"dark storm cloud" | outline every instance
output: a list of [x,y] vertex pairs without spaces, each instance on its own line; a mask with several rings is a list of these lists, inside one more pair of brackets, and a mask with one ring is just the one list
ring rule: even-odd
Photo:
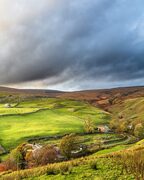
[[5,10],[1,13],[0,22],[0,83],[15,83],[22,82],[45,79],[45,83],[52,84],[56,84],[68,81],[76,81],[84,79],[91,80],[106,80],[111,82],[115,81],[117,82],[144,78],[144,17],[143,8],[144,4],[143,0],[94,0],[62,0],[58,2],[55,0],[41,0],[41,4],[38,0],[25,0],[19,1],[2,0],[0,4],[1,8]]

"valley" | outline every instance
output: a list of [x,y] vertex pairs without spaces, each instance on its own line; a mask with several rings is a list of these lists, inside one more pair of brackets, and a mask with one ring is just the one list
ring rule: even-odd
[[[0,179],[8,180],[11,179],[38,179],[42,180],[55,178],[59,180],[66,179],[111,179],[143,179],[144,175],[143,173],[144,163],[138,166],[142,167],[138,172],[136,165],[133,167],[130,165],[138,152],[140,155],[140,162],[143,162],[144,143],[142,139],[144,138],[144,87],[134,87],[132,88],[121,88],[106,90],[98,90],[75,92],[64,92],[37,90],[30,90],[0,89],[0,157],[1,161],[0,168]],[[56,160],[52,160],[45,164],[40,165],[36,165],[33,159],[27,157],[29,152],[33,152],[35,147],[38,147],[42,149],[46,147],[51,148],[49,151],[56,150],[60,156]],[[4,165],[8,158],[10,158],[13,151],[20,152],[24,152],[23,159],[21,163],[25,164],[23,169],[18,165],[20,159],[16,161],[16,170],[9,169],[4,171]],[[74,138],[73,142],[78,142],[75,150],[70,150],[71,156],[66,157],[62,152],[62,142],[66,139]],[[25,150],[27,146],[31,146],[29,150]],[[122,163],[125,158],[126,165]]]

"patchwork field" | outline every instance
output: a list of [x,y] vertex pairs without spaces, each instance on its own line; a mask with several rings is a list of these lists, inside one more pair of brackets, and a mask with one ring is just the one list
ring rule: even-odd
[[[68,100],[46,99],[37,99],[35,100],[25,101],[20,103],[16,108],[1,108],[0,111],[0,118],[0,144],[7,150],[16,147],[20,143],[25,141],[30,138],[35,137],[43,136],[56,135],[64,134],[72,132],[83,132],[83,124],[85,118],[90,117],[97,124],[102,124],[108,123],[110,115],[99,109],[95,108],[88,104],[83,102]],[[1,109],[3,110],[1,115]]]
[[[60,180],[78,180],[133,180],[137,179],[142,180],[144,179],[144,161],[143,157],[144,149],[143,131],[144,115],[144,99],[139,93],[135,95],[136,91],[129,90],[127,94],[122,90],[120,91],[114,90],[115,93],[104,91],[104,93],[98,92],[97,98],[95,91],[91,97],[91,92],[81,92],[79,98],[79,92],[70,94],[71,100],[68,98],[69,94],[65,92],[60,98],[60,94],[56,97],[51,98],[39,96],[20,96],[0,97],[0,149],[1,153],[3,147],[7,152],[0,155],[1,162],[0,165],[0,172],[4,164],[8,162],[9,155],[13,155],[11,162],[16,164],[16,169],[11,171],[11,170],[0,173],[0,179],[7,180],[22,180],[49,180],[53,179]],[[38,159],[31,159],[29,152],[22,143],[25,142],[26,145],[38,146],[43,147],[51,146],[58,149],[58,153],[59,155],[61,143],[66,134],[76,133],[77,139],[79,139],[79,147],[83,149],[84,154],[70,158],[51,162],[44,165],[31,166],[29,165]],[[95,127],[108,125],[111,128],[109,132],[98,132],[97,130],[93,133],[86,133],[84,126],[85,120],[89,119],[94,123]],[[26,163],[25,168],[18,168],[18,163],[18,162]],[[15,154],[15,152],[20,152],[23,154]],[[9,103],[12,107],[6,107]],[[23,155],[24,159],[21,159],[21,155]],[[130,94],[134,91],[134,95]],[[13,162],[13,158],[15,158],[15,162]]]

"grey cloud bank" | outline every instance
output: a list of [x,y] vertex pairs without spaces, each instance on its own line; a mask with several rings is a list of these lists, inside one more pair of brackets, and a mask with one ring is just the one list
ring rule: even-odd
[[144,77],[144,14],[143,10],[144,4],[144,0],[94,0],[63,0],[59,1],[53,0],[23,0],[19,1],[1,0],[0,3],[0,84],[15,84],[27,82],[41,82],[40,86],[56,87],[67,86],[80,89],[83,88],[108,87],[118,85],[140,85]]

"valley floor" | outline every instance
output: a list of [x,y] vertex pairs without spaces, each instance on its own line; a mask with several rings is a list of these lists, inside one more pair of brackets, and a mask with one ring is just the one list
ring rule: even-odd
[[[94,152],[90,155],[84,157],[73,159],[69,161],[46,165],[46,166],[12,172],[8,171],[0,173],[0,179],[5,180],[22,180],[20,179],[29,180],[53,180],[51,179],[60,180],[134,180],[138,172],[133,171],[125,169],[120,157],[127,158],[122,154],[129,154],[129,152],[144,152],[144,142],[142,141],[136,144],[136,138],[129,134],[102,133],[86,134],[84,132],[84,119],[89,118],[94,122],[96,126],[100,126],[108,125],[112,118],[116,119],[123,116],[131,123],[132,120],[136,122],[138,118],[144,118],[143,109],[143,98],[139,99],[128,100],[120,106],[116,105],[111,109],[112,115],[104,110],[94,107],[88,103],[83,101],[63,99],[53,98],[37,98],[35,99],[27,99],[17,103],[12,103],[10,108],[5,107],[6,102],[0,104],[0,147],[1,159],[5,160],[10,151],[15,148],[20,144],[24,142],[37,143],[41,145],[50,144],[59,145],[61,138],[66,134],[75,133],[83,138],[83,144],[91,148],[96,148],[98,140],[102,142],[102,147]],[[139,180],[143,180],[141,176],[139,176]],[[126,159],[128,163],[130,162]],[[144,159],[141,159],[142,162]]]

